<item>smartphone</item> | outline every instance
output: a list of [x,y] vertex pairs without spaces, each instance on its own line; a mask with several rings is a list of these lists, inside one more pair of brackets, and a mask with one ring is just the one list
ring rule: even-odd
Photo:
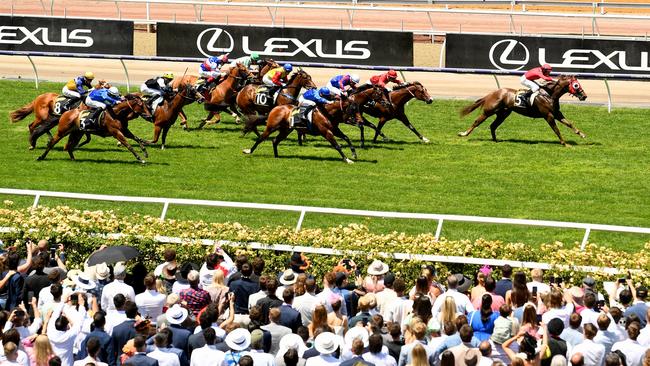
[[25,311],[21,310],[17,310],[15,313],[15,316],[18,317],[24,317],[25,315]]
[[599,309],[604,307],[605,305],[605,300],[598,300],[597,305]]
[[625,284],[626,282],[626,278],[619,278],[618,281],[618,283]]
[[555,283],[555,276],[551,276],[550,275],[549,282],[551,285]]
[[632,272],[628,271],[626,277],[626,279],[631,279],[631,273]]
[[537,286],[533,286],[532,289],[532,295],[534,296],[538,295],[537,294],[538,289]]

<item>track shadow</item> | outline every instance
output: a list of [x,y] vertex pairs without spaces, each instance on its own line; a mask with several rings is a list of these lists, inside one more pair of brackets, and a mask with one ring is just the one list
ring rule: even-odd
[[[323,157],[304,155],[284,155],[280,154],[279,159],[295,159],[299,160],[322,161],[328,161],[339,162],[344,163],[340,157]],[[377,160],[355,159],[352,160],[356,163],[370,163],[375,164],[379,162]],[[345,154],[350,158],[351,158],[349,154]]]
[[209,150],[213,150],[216,148],[214,147],[209,146],[193,145],[186,145],[166,144],[164,150],[162,150],[160,145],[151,145],[147,146],[148,151],[152,150],[155,151],[162,151],[170,149],[172,150],[175,149],[190,149]]
[[147,158],[145,158],[146,164],[140,163],[134,159],[132,160],[107,160],[103,159],[83,158],[76,157],[74,161],[68,158],[50,158],[49,156],[44,160],[38,162],[57,161],[57,162],[66,161],[72,163],[96,163],[101,164],[124,165],[161,165],[168,166],[171,164],[164,162],[152,162]]
[[[503,143],[501,142],[511,143],[531,145],[543,144],[550,145],[556,145],[561,146],[558,140],[534,140],[512,139],[497,139],[497,143]],[[566,141],[567,144],[573,146],[579,146],[585,144],[579,144],[574,141]],[[489,142],[493,142],[493,139],[486,139],[482,138],[480,139],[474,139],[474,141]]]

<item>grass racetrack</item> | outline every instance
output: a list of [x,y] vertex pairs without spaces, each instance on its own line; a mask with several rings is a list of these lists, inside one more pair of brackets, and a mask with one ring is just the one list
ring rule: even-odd
[[[554,220],[639,226],[650,226],[649,155],[650,123],[645,109],[617,109],[609,115],[606,108],[572,104],[563,106],[564,114],[588,135],[584,141],[564,127],[559,128],[573,148],[563,148],[545,121],[512,115],[497,131],[498,143],[491,142],[488,120],[467,138],[456,137],[456,133],[468,127],[476,114],[461,120],[457,111],[470,101],[435,100],[430,106],[418,101],[411,101],[406,110],[413,124],[432,142],[424,145],[398,121],[389,122],[383,130],[392,141],[368,144],[368,148],[359,150],[359,158],[355,165],[346,165],[324,139],[310,136],[307,146],[298,147],[295,133],[279,146],[280,159],[273,159],[271,141],[264,142],[252,156],[244,156],[241,151],[252,146],[254,136],[241,137],[241,126],[234,124],[230,116],[224,116],[222,124],[199,130],[183,131],[177,122],[168,135],[166,150],[150,147],[146,166],[139,164],[127,150],[117,146],[114,139],[93,137],[93,141],[75,152],[77,161],[70,161],[63,147],[67,139],[58,144],[45,161],[35,161],[47,142],[47,136],[40,138],[36,151],[28,151],[27,126],[32,117],[13,125],[8,122],[8,113],[29,102],[40,93],[60,91],[60,84],[45,83],[36,91],[32,83],[0,80],[0,113],[5,117],[0,126],[0,182],[2,187],[108,194],[190,198],[409,212],[440,213]],[[582,239],[583,231],[576,230],[468,224],[445,222],[442,235],[451,239],[496,239],[536,244],[557,240],[573,243]],[[237,221],[252,226],[295,224],[299,214],[278,212],[170,206],[168,218],[219,221]],[[307,214],[303,227],[323,227],[354,222],[366,224],[375,232],[402,231],[412,233],[435,231],[437,222],[377,219]],[[44,199],[42,205],[66,204],[77,208],[114,209],[120,213],[160,214],[160,205]],[[592,232],[589,241],[633,252],[650,240],[650,236]],[[132,131],[138,136],[151,140],[153,127],[149,122],[139,119],[130,123]],[[201,105],[186,107],[193,128],[205,114]],[[20,207],[32,204],[32,198],[2,195]],[[342,130],[358,145],[358,129],[345,125]]]

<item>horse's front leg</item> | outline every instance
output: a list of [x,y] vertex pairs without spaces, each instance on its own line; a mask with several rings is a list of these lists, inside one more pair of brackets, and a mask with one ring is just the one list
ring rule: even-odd
[[555,119],[557,120],[569,128],[576,134],[580,136],[582,138],[586,138],[586,135],[580,130],[560,112],[558,111],[556,114]]
[[416,129],[410,122],[407,117],[404,113],[398,113],[395,117],[399,120],[417,136],[421,141],[425,143],[429,143],[431,141],[430,140],[419,133]]
[[546,118],[546,120],[549,125],[555,133],[559,139],[561,144],[566,147],[570,147],[563,138],[560,132],[556,123],[555,124],[555,119],[553,115],[549,114]]
[[179,115],[181,119],[181,123],[180,123],[183,129],[187,130],[188,128],[187,121],[187,117],[184,112],[182,108],[179,112]]
[[136,136],[128,129],[126,129],[123,133],[126,138],[129,138],[137,142],[145,158],[148,158],[148,153],[146,150],[145,145],[145,141],[142,139]]

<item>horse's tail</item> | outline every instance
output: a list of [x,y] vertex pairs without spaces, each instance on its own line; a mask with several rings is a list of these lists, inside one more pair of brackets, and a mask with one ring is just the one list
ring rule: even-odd
[[245,121],[242,132],[242,135],[245,135],[256,130],[256,127],[259,126],[265,125],[268,117],[268,115],[247,115],[245,119]]
[[482,106],[485,100],[485,97],[484,97],[477,100],[473,103],[461,109],[460,113],[461,117],[463,117],[469,114],[478,108]]
[[34,101],[33,101],[28,104],[10,113],[10,120],[12,123],[16,123],[22,120],[32,113],[34,110]]

